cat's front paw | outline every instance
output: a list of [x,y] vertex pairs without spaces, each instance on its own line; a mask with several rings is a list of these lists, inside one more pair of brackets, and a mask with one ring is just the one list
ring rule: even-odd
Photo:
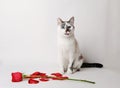
[[73,71],[70,69],[68,69],[67,73],[69,74],[73,74]]
[[75,68],[71,71],[74,73],[78,72],[79,70],[80,72],[80,68]]
[[80,71],[80,68],[70,68],[70,70],[69,68],[67,73],[72,74],[76,72]]

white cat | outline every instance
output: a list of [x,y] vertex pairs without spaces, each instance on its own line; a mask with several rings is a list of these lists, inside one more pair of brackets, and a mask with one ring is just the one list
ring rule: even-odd
[[83,58],[79,48],[79,46],[75,37],[74,34],[75,27],[74,26],[74,17],[73,17],[68,21],[63,21],[62,19],[58,18],[58,31],[57,29],[58,33],[58,57],[61,61],[61,69],[63,72],[64,73],[68,71],[71,73],[73,73],[80,70],[80,68],[83,62],[84,58]]
[[93,63],[91,64],[85,63],[83,64],[84,59],[80,51],[79,46],[74,34],[75,29],[74,24],[74,17],[71,17],[69,21],[64,21],[61,19],[59,17],[57,21],[58,25],[58,30],[57,28],[58,36],[58,57],[61,62],[60,65],[61,70],[64,74],[65,72],[74,73],[80,70],[81,66],[84,67],[102,67],[102,65],[97,63]]

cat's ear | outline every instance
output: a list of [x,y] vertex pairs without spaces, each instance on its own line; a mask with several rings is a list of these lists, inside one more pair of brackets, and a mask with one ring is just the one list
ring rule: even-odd
[[59,25],[63,23],[62,19],[60,18],[57,19],[57,24]]
[[74,24],[74,17],[71,17],[69,21],[70,24]]

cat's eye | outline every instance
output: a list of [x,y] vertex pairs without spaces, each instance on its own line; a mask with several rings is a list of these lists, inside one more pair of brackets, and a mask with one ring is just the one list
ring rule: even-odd
[[64,26],[62,24],[61,28],[64,29]]
[[65,28],[65,24],[62,24],[61,27],[63,30]]

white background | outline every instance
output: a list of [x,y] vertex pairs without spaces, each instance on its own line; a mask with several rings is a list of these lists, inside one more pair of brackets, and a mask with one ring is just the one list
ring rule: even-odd
[[88,62],[98,62],[103,63],[106,68],[110,68],[112,69],[119,70],[120,72],[120,64],[119,66],[120,58],[120,5],[119,7],[120,1],[118,0],[0,0],[0,60],[1,64],[22,64],[22,65],[30,63],[31,64],[38,64],[42,63],[46,64],[49,62],[56,63],[57,61],[57,18],[60,17],[64,20],[68,20],[71,16],[75,16],[75,20],[76,32],[75,32],[77,40],[78,40],[80,45],[81,51]]

